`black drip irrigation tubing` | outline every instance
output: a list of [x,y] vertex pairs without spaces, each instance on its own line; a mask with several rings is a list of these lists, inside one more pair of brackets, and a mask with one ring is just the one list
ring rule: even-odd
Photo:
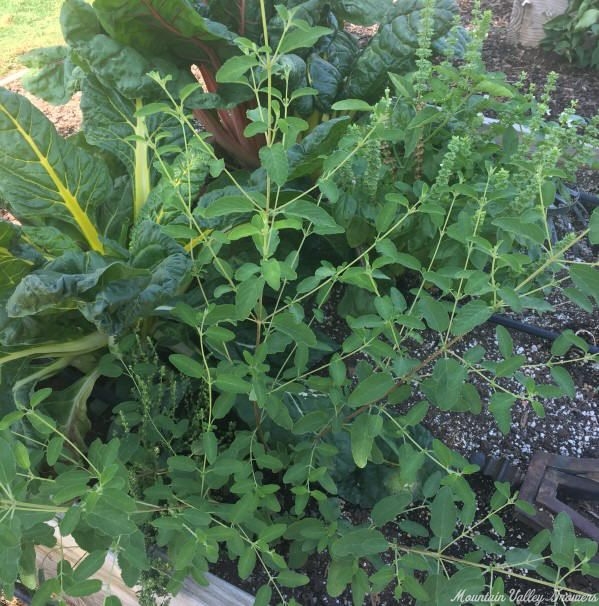
[[573,194],[578,200],[581,204],[595,207],[599,207],[599,197],[584,191],[580,190],[571,190]]
[[31,596],[26,590],[22,588],[17,584],[14,588],[14,593],[13,597],[24,604],[29,605],[31,602]]
[[[500,314],[494,314],[489,318],[488,322],[501,325],[507,328],[513,329],[522,332],[548,340],[555,341],[560,335],[560,333],[532,325],[526,323]],[[588,352],[592,354],[599,354],[599,346],[593,345],[588,345]]]

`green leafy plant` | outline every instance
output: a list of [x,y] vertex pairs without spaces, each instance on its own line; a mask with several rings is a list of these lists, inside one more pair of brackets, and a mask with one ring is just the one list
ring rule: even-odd
[[599,66],[599,4],[594,0],[571,0],[565,13],[553,18],[544,24],[545,36],[541,43],[542,47],[565,57],[571,62],[581,66],[595,68]]
[[[260,72],[269,73],[269,86],[281,86],[283,81],[292,105],[292,114],[308,120],[313,128],[329,116],[334,102],[348,97],[373,101],[380,97],[387,81],[388,71],[404,72],[413,68],[422,4],[413,0],[396,3],[389,0],[361,2],[311,0],[304,2],[238,2],[225,6],[220,2],[147,2],[100,0],[91,5],[81,0],[67,0],[64,4],[61,19],[66,46],[35,50],[23,60],[35,70],[24,82],[35,94],[54,102],[65,102],[79,86],[85,98],[91,81],[94,94],[105,94],[108,102],[93,97],[90,102],[95,107],[110,105],[115,92],[127,98],[151,102],[159,92],[145,74],[153,69],[170,74],[179,85],[195,81],[192,70],[203,83],[203,88],[186,99],[187,105],[221,149],[243,166],[254,168],[259,165],[258,151],[264,144],[264,133],[251,126],[248,114],[265,100],[264,91],[251,92],[232,77],[251,62],[258,78]],[[444,0],[436,5],[434,12],[435,48],[440,52],[450,47],[447,36],[457,10],[452,0]],[[347,20],[364,25],[378,24],[378,30],[363,49],[343,27]],[[269,44],[278,54],[277,65],[267,65],[254,61],[256,49]],[[456,44],[462,39],[454,37],[451,41]],[[218,72],[226,62],[228,68]],[[305,94],[312,89],[318,94]],[[83,110],[90,105],[84,101]]]
[[[204,135],[195,131],[189,99],[199,87],[177,82],[177,73],[148,75],[156,99],[127,105],[126,136],[88,125],[87,140],[56,141],[39,149],[69,149],[43,166],[62,175],[62,162],[80,152],[108,158],[109,145],[124,152],[120,163],[108,163],[123,182],[134,228],[123,240],[98,235],[102,251],[88,251],[97,240],[71,220],[77,248],[56,257],[91,255],[101,263],[119,253],[118,262],[157,275],[157,265],[130,263],[142,228],[161,236],[144,259],[173,248],[186,259],[187,279],[140,311],[128,291],[130,279],[117,284],[132,323],[121,321],[121,306],[111,306],[109,320],[123,329],[104,335],[98,371],[112,377],[114,397],[101,435],[88,433],[77,440],[65,430],[50,387],[40,385],[6,408],[0,421],[0,583],[9,595],[17,579],[35,591],[34,606],[101,590],[94,575],[110,549],[115,553],[127,585],[146,579],[145,601],[157,574],[168,576],[167,591],[177,592],[188,574],[203,583],[204,573],[222,557],[236,561],[239,576],[246,579],[258,567],[267,579],[256,595],[256,604],[296,604],[292,591],[310,581],[302,569],[312,554],[328,554],[327,593],[339,597],[348,587],[357,606],[385,591],[399,601],[410,596],[423,605],[449,604],[459,594],[509,597],[509,583],[527,581],[556,595],[568,588],[582,600],[594,597],[570,584],[574,573],[598,577],[597,544],[576,536],[569,517],[561,515],[525,547],[510,549],[497,540],[507,533],[502,517],[511,508],[532,509],[498,482],[489,503],[482,503],[470,484],[475,467],[420,426],[431,408],[476,415],[487,407],[503,432],[511,431],[513,403],[524,397],[542,415],[544,399],[573,394],[570,365],[597,363],[583,339],[565,331],[546,358],[552,381],[532,380],[506,329],[497,328],[499,355],[478,346],[459,347],[495,310],[551,310],[543,295],[558,288],[586,310],[598,305],[598,263],[574,261],[568,255],[579,240],[599,244],[599,210],[591,216],[588,228],[553,243],[546,212],[557,178],[567,179],[594,142],[595,122],[581,135],[564,116],[554,124],[543,125],[545,102],[514,90],[496,75],[481,73],[480,51],[483,29],[468,42],[463,69],[432,61],[433,3],[424,4],[413,75],[392,77],[395,92],[370,105],[363,98],[335,101],[330,110],[343,113],[314,127],[294,114],[290,71],[277,71],[294,28],[283,29],[276,44],[251,45],[237,39],[244,58],[234,55],[217,71],[216,81],[242,88],[256,101],[247,130],[263,135],[259,167],[251,172],[223,162]],[[33,553],[35,544],[55,544],[46,522],[58,515],[60,532],[71,535],[89,555],[74,567],[63,559],[54,578],[37,582]],[[42,246],[32,238],[12,241],[3,292],[12,297],[36,270],[26,263]],[[67,312],[73,326],[95,326],[84,295],[47,308],[55,322]],[[134,198],[139,153],[144,154],[150,186],[146,201],[136,214]],[[4,194],[16,211],[37,201],[23,178]],[[3,91],[4,120],[20,125],[27,101]],[[41,127],[0,148],[14,151],[49,128]],[[412,345],[434,334],[427,357],[416,358]],[[348,502],[369,510],[358,522],[342,511]],[[301,13],[279,7],[281,21],[293,23]],[[360,193],[351,212],[339,209],[351,205],[348,178]],[[481,111],[496,111],[498,122],[485,126]],[[47,365],[48,349],[28,353]],[[475,377],[491,395],[484,400],[471,379]],[[2,375],[11,393],[19,375]],[[261,10],[260,26],[278,32]],[[4,175],[16,178],[4,154]],[[519,137],[515,120],[531,129]],[[1,127],[0,142],[13,132]]]
[[[112,372],[102,361],[113,340],[142,324],[160,304],[170,302],[184,291],[191,274],[191,262],[183,247],[160,229],[159,225],[140,216],[152,171],[147,148],[138,133],[147,129],[148,123],[143,116],[128,124],[133,141],[106,144],[129,162],[130,177],[118,174],[115,178],[99,149],[83,148],[73,141],[62,140],[48,120],[24,98],[2,89],[0,93],[0,120],[4,145],[0,155],[0,192],[17,222],[1,222],[3,272],[1,333],[2,411],[7,412],[26,403],[39,382],[48,382],[70,368],[72,373],[63,390],[60,379],[53,383],[54,393],[47,401],[64,432],[81,445],[89,424],[86,410],[88,398],[99,378]],[[149,331],[156,320],[147,321],[144,328]]]

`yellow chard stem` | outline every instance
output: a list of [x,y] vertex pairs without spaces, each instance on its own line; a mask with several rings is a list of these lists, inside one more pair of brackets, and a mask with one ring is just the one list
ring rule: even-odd
[[[135,132],[136,137],[135,158],[134,189],[134,221],[137,221],[143,207],[150,193],[151,188],[150,177],[150,173],[148,163],[148,134],[145,117],[137,117]],[[136,111],[139,111],[143,106],[143,102],[141,98],[136,98]]]

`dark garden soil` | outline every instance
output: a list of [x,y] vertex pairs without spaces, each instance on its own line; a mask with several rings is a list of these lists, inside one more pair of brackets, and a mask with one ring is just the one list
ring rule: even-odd
[[[542,419],[533,411],[530,403],[524,398],[515,404],[510,434],[502,434],[490,413],[483,408],[481,415],[431,412],[425,421],[427,428],[447,445],[468,457],[478,452],[494,457],[504,457],[524,472],[534,452],[541,451],[570,456],[599,458],[599,362],[582,364],[572,361],[568,367],[575,382],[575,396],[545,401],[545,415]],[[506,31],[511,12],[512,0],[482,0],[483,8],[492,10],[494,14],[491,31],[485,45],[484,56],[489,70],[505,72],[509,81],[515,82],[523,71],[527,72],[529,81],[541,89],[550,71],[560,74],[552,108],[553,115],[570,105],[571,99],[578,99],[577,113],[588,118],[599,111],[599,72],[575,68],[556,55],[539,49],[513,47],[506,43]],[[559,332],[569,328],[592,345],[599,345],[599,313],[587,314],[560,296],[550,299],[555,311],[542,316],[529,312],[518,319]],[[326,591],[327,556],[323,554],[311,557],[305,571],[312,579],[308,586],[285,592],[287,596],[293,595],[302,606],[317,605],[352,605],[349,591],[337,598],[328,597]],[[550,357],[550,342],[511,330],[516,353],[526,356],[525,373],[539,382],[553,382],[544,364]],[[39,106],[52,119],[63,134],[68,135],[77,130],[81,121],[76,98],[69,105],[57,108],[40,102]],[[493,325],[487,324],[469,335],[455,350],[460,354],[477,345],[484,346],[489,356],[499,355]],[[235,563],[224,562],[213,572],[252,593],[267,579],[258,573],[246,581],[238,580]],[[496,538],[507,545],[521,546],[535,533],[511,516],[506,519],[507,537]],[[478,494],[480,511],[486,511],[486,502],[493,489],[492,481],[479,475],[473,483]],[[599,173],[586,170],[579,174],[579,186],[590,193],[599,193]],[[400,602],[388,593],[367,599],[368,606],[388,606],[413,603],[409,597]],[[581,228],[585,218],[571,216],[557,226],[558,233]],[[432,339],[421,344],[414,344],[413,357],[424,359],[437,345]],[[368,519],[368,513],[348,504],[345,510],[348,520],[357,523]],[[580,259],[587,261],[597,258],[598,249],[583,245],[573,253]],[[579,510],[599,524],[599,514],[594,504],[580,503]],[[460,6],[466,18],[473,0],[460,0]],[[581,589],[590,590],[589,580],[579,578],[576,585]],[[504,388],[519,390],[515,382],[505,381]],[[399,532],[392,524],[386,529],[390,536]],[[485,402],[485,385],[482,380],[478,386]],[[20,83],[14,82],[8,88],[21,91]],[[528,588],[524,583],[515,587],[523,592]],[[578,355],[571,351],[568,358],[573,359]],[[365,38],[369,33],[357,31]]]

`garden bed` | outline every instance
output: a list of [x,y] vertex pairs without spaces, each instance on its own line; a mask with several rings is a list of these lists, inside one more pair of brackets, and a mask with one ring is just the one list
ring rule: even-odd
[[[499,431],[494,417],[486,410],[480,415],[445,413],[436,410],[429,413],[423,423],[435,436],[467,458],[476,452],[505,457],[523,470],[536,450],[578,457],[599,457],[599,369],[597,365],[573,363],[570,367],[575,384],[573,397],[545,401],[545,417],[540,419],[525,399],[514,406],[511,432],[505,436]],[[554,102],[556,111],[566,107],[572,98],[580,98],[579,114],[590,117],[598,109],[596,92],[599,88],[599,76],[594,72],[573,69],[570,65],[542,51],[509,48],[505,42],[505,30],[511,7],[502,2],[491,2],[490,6],[495,12],[493,27],[485,48],[485,57],[489,69],[504,71],[510,80],[516,80],[522,70],[529,70],[530,80],[542,86],[550,70],[559,71],[560,79]],[[533,314],[519,315],[518,319],[559,332],[568,328],[592,345],[599,343],[599,316],[597,312],[586,314],[563,298],[557,297],[551,301],[556,311],[540,316]],[[325,589],[328,558],[324,555],[312,557],[305,570],[310,579],[309,585],[293,590],[283,590],[287,597],[293,596],[303,606],[314,604],[349,606],[353,601],[349,590],[337,598],[327,597]],[[524,372],[542,383],[552,380],[544,364],[550,355],[551,343],[512,331],[515,352],[526,357]],[[477,345],[483,346],[491,356],[499,356],[494,326],[487,324],[472,331],[454,351],[459,355]],[[69,135],[77,130],[80,121],[76,99],[68,105],[56,108],[42,105],[42,109],[56,124],[62,134]],[[222,560],[213,569],[216,574],[253,593],[268,580],[261,574],[255,574],[245,581],[238,580],[234,565]],[[509,528],[508,536],[500,539],[511,546],[525,545],[533,533],[510,516],[507,521]],[[438,334],[424,334],[424,342],[413,344],[412,357],[424,360],[436,346]],[[344,509],[344,517],[354,525],[369,519],[369,511],[349,504]],[[596,172],[583,171],[580,175],[580,186],[590,192],[599,191],[599,177]],[[489,498],[493,488],[487,479],[480,477],[473,484],[482,504]],[[370,597],[372,606],[390,606],[397,603],[389,591]],[[594,261],[598,250],[583,244],[576,252],[577,260]],[[573,230],[583,228],[573,216],[569,222]],[[328,323],[335,328],[336,320],[331,307]],[[588,587],[585,581],[579,579],[576,585],[585,591]],[[415,394],[413,399],[404,403],[406,407],[417,402],[419,394]],[[461,2],[465,14],[469,13],[469,2]],[[10,89],[20,90],[18,83],[12,83]],[[404,598],[403,604],[412,604],[412,598]],[[523,590],[527,587],[525,583],[513,586]],[[459,545],[451,555],[460,556]],[[414,521],[426,523],[426,519],[415,517]],[[398,530],[394,527],[385,530],[389,534]],[[558,229],[570,229],[567,222]]]
[[[437,412],[426,421],[432,433],[466,456],[481,451],[493,456],[506,456],[524,468],[536,450],[581,457],[599,457],[599,368],[591,366],[582,367],[574,365],[577,389],[574,399],[553,401],[544,419],[539,419],[524,402],[514,408],[515,418],[511,433],[505,436],[498,430],[492,415],[455,417]],[[506,73],[509,80],[516,81],[522,72],[527,71],[529,81],[542,89],[551,70],[559,74],[558,87],[553,97],[552,110],[557,113],[569,105],[571,100],[578,99],[579,115],[590,117],[599,111],[599,74],[594,70],[586,70],[574,67],[558,56],[542,50],[509,46],[506,41],[506,30],[511,10],[509,2],[486,0],[481,4],[494,12],[493,25],[484,48],[483,55],[489,69]],[[552,314],[528,314],[517,318],[527,323],[559,332],[569,329],[580,335],[591,345],[599,344],[599,313],[588,314],[563,298],[552,302],[556,311]],[[8,85],[9,89],[27,95],[53,121],[62,135],[67,136],[77,131],[81,123],[81,115],[78,106],[79,94],[64,106],[53,106],[32,96],[16,81]],[[513,331],[512,335],[517,353],[527,356],[527,367],[532,377],[550,353],[551,342]],[[489,324],[471,335],[461,347],[466,349],[476,344],[482,345],[489,351],[497,351],[494,325]],[[578,186],[589,192],[599,192],[599,171],[584,170],[580,172]],[[596,258],[598,250],[583,243],[578,251],[580,260],[589,261]],[[424,359],[435,343],[414,344],[416,356]],[[465,19],[470,15],[472,4],[470,0],[461,0],[460,5]],[[574,215],[568,215],[572,231],[583,227]],[[354,27],[354,33],[372,35],[372,29]],[[562,236],[568,225],[557,225]]]

